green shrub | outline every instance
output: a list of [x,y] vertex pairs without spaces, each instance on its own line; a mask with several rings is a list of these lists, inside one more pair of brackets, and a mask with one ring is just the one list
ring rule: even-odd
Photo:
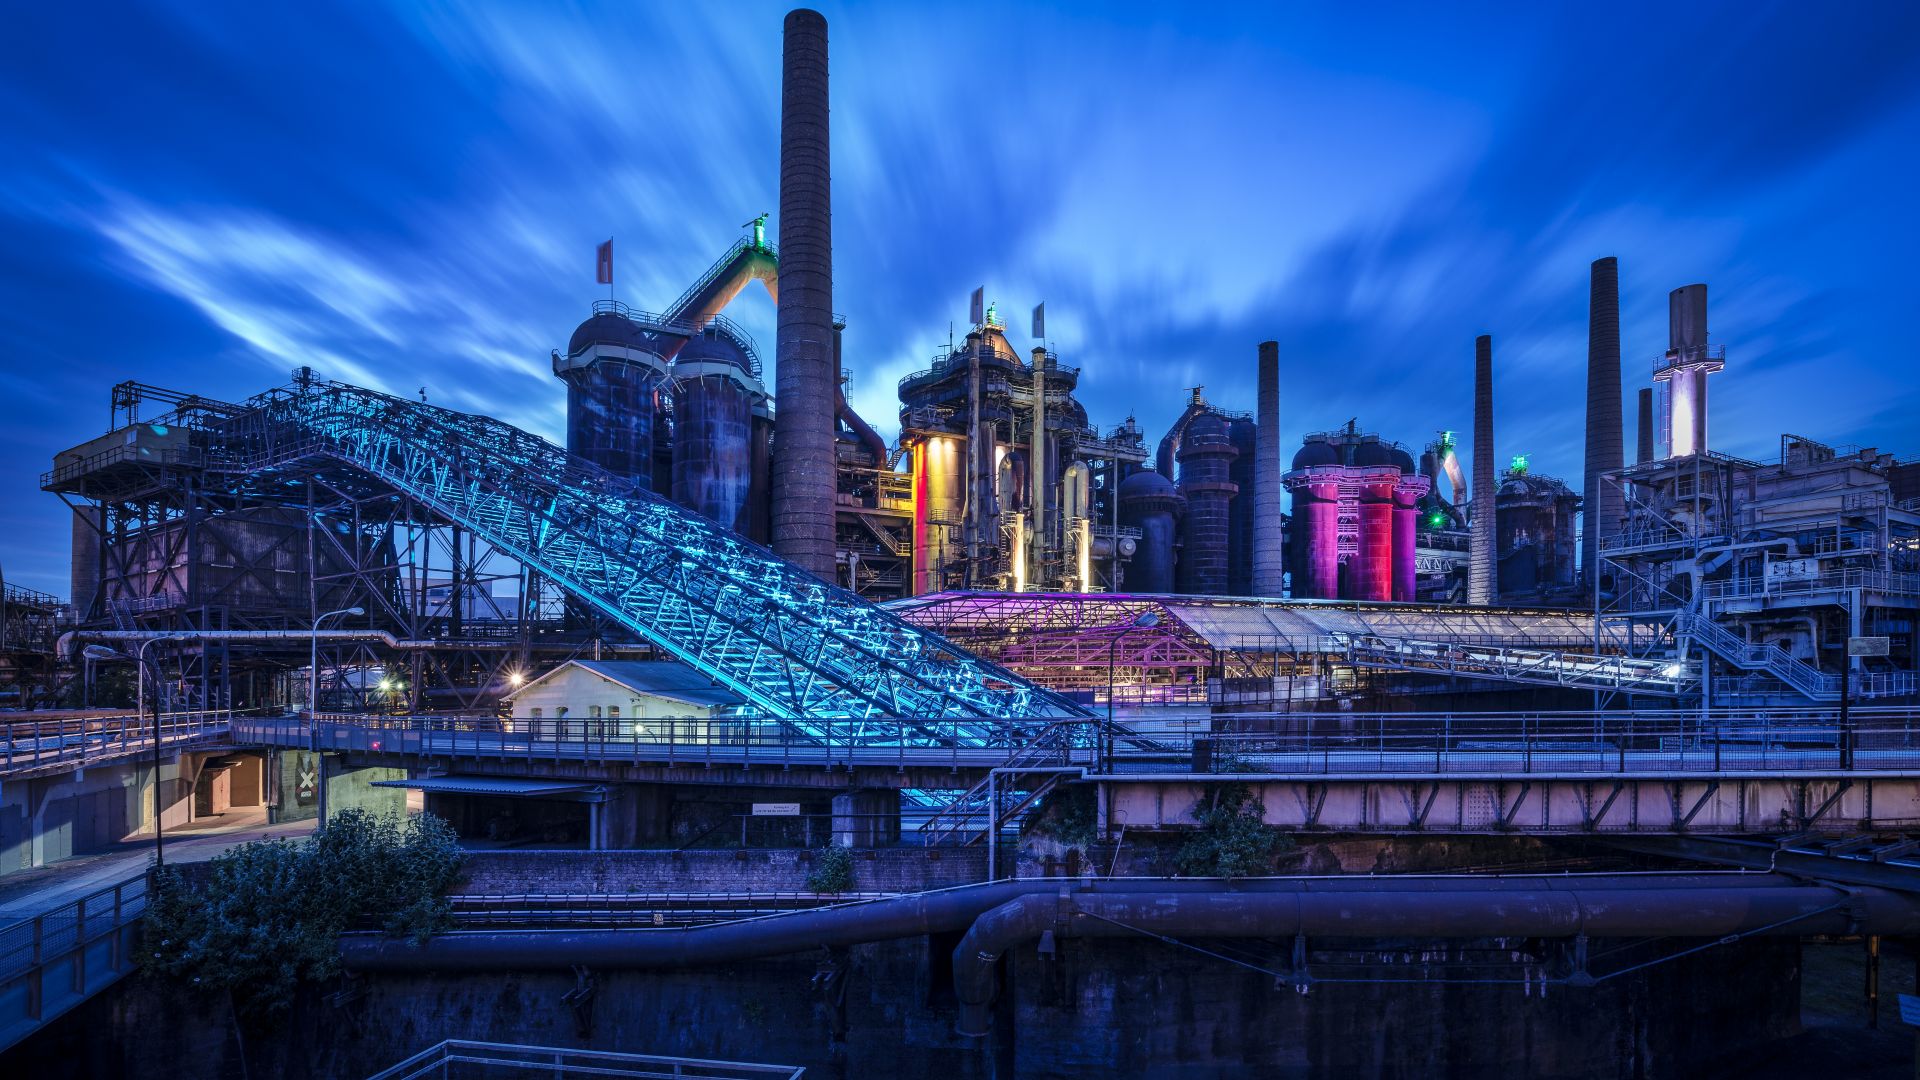
[[854,883],[854,861],[852,851],[848,848],[830,844],[815,852],[813,866],[806,879],[806,888],[818,894],[836,894],[850,891]]
[[150,972],[206,990],[230,994],[241,1014],[273,1014],[288,1007],[300,982],[324,980],[338,971],[337,937],[341,932],[369,922],[418,942],[451,923],[447,892],[457,878],[462,859],[453,830],[445,821],[430,814],[408,819],[351,809],[332,815],[325,833],[301,840],[262,840],[240,845],[213,859],[204,882],[190,886],[174,866],[156,871],[144,927],[144,966]]
[[1265,874],[1271,869],[1273,854],[1292,846],[1292,842],[1264,822],[1264,807],[1246,784],[1215,784],[1209,796],[1192,811],[1199,828],[1184,844],[1175,858],[1179,874],[1192,876],[1244,877]]
[[1097,830],[1097,808],[1095,791],[1091,785],[1077,784],[1057,787],[1044,796],[1023,827],[1023,837],[1053,840],[1070,847],[1083,847],[1095,842]]

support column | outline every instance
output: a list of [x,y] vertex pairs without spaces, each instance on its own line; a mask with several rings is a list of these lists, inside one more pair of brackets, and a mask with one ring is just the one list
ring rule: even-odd
[[832,800],[833,825],[833,844],[853,848],[868,848],[892,845],[900,839],[900,795],[897,789],[865,789],[835,794]]

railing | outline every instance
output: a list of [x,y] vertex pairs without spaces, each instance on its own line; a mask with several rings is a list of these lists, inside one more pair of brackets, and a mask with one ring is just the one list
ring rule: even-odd
[[758,1078],[800,1079],[806,1071],[800,1067],[539,1046],[456,1040],[447,1040],[374,1075],[370,1080],[417,1080],[429,1077],[447,1080],[457,1077],[500,1075],[518,1077],[540,1074],[556,1077],[680,1077],[719,1080],[752,1080]]
[[725,890],[721,891],[570,894],[552,893],[455,895],[448,897],[453,918],[460,927],[522,925],[690,926],[812,909],[845,903],[883,899],[899,894],[886,892],[817,893],[806,891]]
[[1091,764],[1095,721],[984,721],[964,739],[952,735],[952,720],[807,720],[804,730],[782,720],[681,717],[677,718],[521,718],[344,716],[321,714],[316,732],[304,718],[234,719],[231,736],[236,744],[303,748],[312,745],[326,751],[380,754],[501,757],[526,760],[643,761],[672,765],[739,764],[828,767],[876,766],[991,767],[1000,765],[1011,753],[1031,748],[1055,764]]
[[0,1051],[138,966],[131,937],[148,904],[147,876],[142,874],[0,929]]
[[[1785,774],[1853,771],[1913,774],[1920,770],[1920,711],[1863,709],[1841,726],[1835,710],[1733,710],[1704,713],[1574,713],[1426,715],[1297,713],[1239,717],[1243,730],[1197,734],[1185,739],[1184,772],[1292,775],[1389,774],[1553,775],[1566,774]],[[1121,760],[1114,765],[1119,775],[1151,768],[1147,763]],[[1266,723],[1276,730],[1245,730]]]
[[[1838,700],[1842,693],[1842,675],[1824,672],[1794,657],[1785,649],[1774,643],[1752,643],[1706,617],[1689,613],[1681,616],[1678,626],[1715,653],[1737,666],[1750,670],[1763,670],[1813,700],[1826,701]],[[1869,698],[1906,696],[1920,693],[1920,672],[1864,672],[1851,676],[1846,690],[1854,696]]]
[[1913,596],[1920,595],[1920,574],[1856,569],[1825,573],[1806,577],[1746,578],[1707,582],[1703,590],[1703,597],[1710,601],[1757,596],[1778,596],[1859,589],[1886,595]]
[[1656,379],[1663,373],[1678,367],[1705,364],[1724,364],[1726,353],[1725,344],[1707,344],[1698,346],[1668,350],[1653,359],[1653,372]]
[[[129,712],[113,714],[0,723],[0,774],[58,765],[80,765],[128,756],[152,748],[155,719]],[[163,712],[159,721],[162,746],[226,734],[233,714],[227,710],[195,711]]]

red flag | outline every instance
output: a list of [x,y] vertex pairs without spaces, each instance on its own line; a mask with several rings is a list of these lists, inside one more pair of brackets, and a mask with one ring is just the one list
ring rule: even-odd
[[613,241],[610,239],[597,247],[597,282],[601,284],[613,284],[613,258],[612,249]]

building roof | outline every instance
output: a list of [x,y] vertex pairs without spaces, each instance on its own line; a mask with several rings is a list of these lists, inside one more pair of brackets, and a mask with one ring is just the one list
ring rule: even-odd
[[688,666],[672,661],[610,661],[570,660],[522,686],[515,696],[558,675],[569,668],[578,667],[640,694],[704,706],[725,706],[746,704],[746,699],[730,689],[718,685]]

